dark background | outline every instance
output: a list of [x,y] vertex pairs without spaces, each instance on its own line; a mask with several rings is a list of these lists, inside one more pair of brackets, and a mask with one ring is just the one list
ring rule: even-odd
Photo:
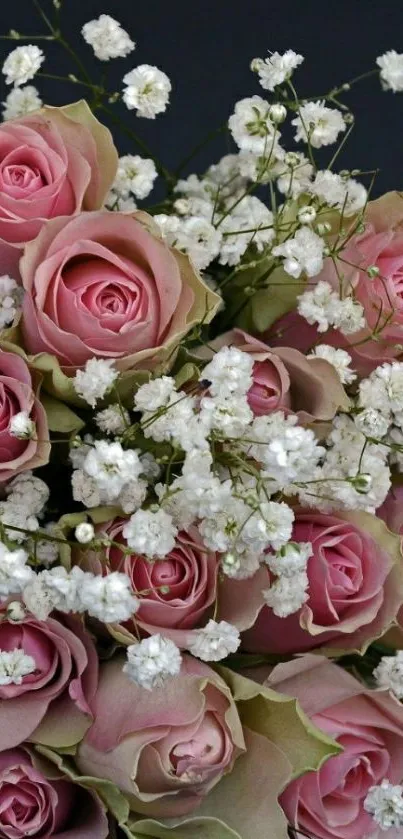
[[[229,0],[74,0],[64,0],[61,21],[64,36],[76,46],[94,81],[98,81],[103,70],[108,69],[108,88],[120,90],[123,74],[139,63],[156,64],[168,74],[173,84],[170,108],[154,121],[137,118],[121,105],[118,109],[129,125],[142,137],[169,168],[175,168],[208,131],[224,123],[238,99],[255,93],[265,95],[249,68],[249,61],[256,56],[265,56],[268,51],[292,49],[303,54],[306,60],[295,76],[300,96],[324,94],[331,88],[373,67],[377,56],[392,48],[403,53],[403,4],[400,0]],[[393,188],[403,189],[403,93],[382,92],[378,79],[374,77],[357,85],[344,99],[356,115],[357,123],[339,163],[340,167],[368,169],[381,168],[373,191],[378,194]],[[128,58],[102,63],[94,60],[91,48],[84,43],[80,35],[82,24],[104,12],[109,13],[123,24],[137,44],[137,49]],[[25,34],[38,34],[46,31],[35,10],[32,0],[0,0],[0,32],[6,34],[11,27]],[[83,89],[70,84],[41,79],[36,81],[43,99],[52,104],[61,104],[79,98]],[[43,42],[47,59],[43,71],[66,75],[74,69],[60,46]],[[188,171],[200,171],[230,148],[228,137],[221,133],[209,147],[201,152]],[[120,133],[114,135],[121,151],[134,151],[133,145]],[[1,62],[16,42],[0,41]],[[41,0],[43,8],[53,15],[52,0]],[[4,99],[8,91],[1,77],[0,98]]]

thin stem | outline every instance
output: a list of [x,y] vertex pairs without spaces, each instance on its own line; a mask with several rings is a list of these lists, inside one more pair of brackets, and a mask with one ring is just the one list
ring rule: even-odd
[[42,19],[46,25],[49,30],[51,31],[52,35],[55,35],[55,31],[53,25],[42,8],[38,0],[32,0],[33,3],[39,15]]
[[186,167],[197,154],[217,136],[225,131],[228,123],[224,123],[224,124],[215,129],[211,131],[205,136],[203,140],[198,143],[182,161],[177,168],[175,173],[178,177]]
[[16,37],[13,35],[0,35],[0,40],[21,41],[51,41],[55,41],[56,39],[54,35],[19,35]]
[[101,104],[100,109],[107,114],[114,123],[129,137],[136,143],[139,148],[153,160],[159,174],[163,177],[170,188],[172,187],[176,180],[174,175],[170,173],[153,153],[145,142],[134,132],[123,123],[110,108],[103,104]]

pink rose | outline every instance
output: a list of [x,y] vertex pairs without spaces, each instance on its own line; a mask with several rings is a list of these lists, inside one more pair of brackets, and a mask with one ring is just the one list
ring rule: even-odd
[[393,784],[401,784],[403,776],[403,706],[386,691],[371,691],[340,667],[319,656],[307,655],[299,659],[277,666],[265,684],[270,687],[297,698],[305,711],[315,725],[337,741],[344,748],[341,754],[329,758],[317,772],[309,772],[289,785],[280,800],[290,823],[308,835],[320,839],[399,839],[402,831],[392,829],[381,831],[363,806],[370,787],[379,784],[385,777]]
[[[128,643],[133,643],[137,628],[144,635],[160,633],[174,641],[179,647],[186,647],[195,627],[204,626],[208,619],[207,614],[215,602],[217,585],[218,559],[216,554],[206,550],[196,527],[190,527],[188,532],[181,531],[178,535],[174,549],[162,560],[151,562],[142,556],[123,554],[116,545],[108,547],[102,559],[92,555],[90,560],[91,570],[96,573],[108,573],[108,571],[122,571],[127,574],[131,581],[133,591],[139,594],[141,605],[135,616],[135,621],[131,620],[119,627],[119,639],[126,637]],[[125,520],[116,519],[99,528],[111,539],[127,547],[126,539],[121,535]],[[165,586],[169,589],[166,593],[160,589]]]
[[[267,605],[262,608],[254,626],[244,634],[244,648],[250,652],[295,653],[323,646],[332,650],[360,649],[385,632],[396,617],[403,600],[402,557],[400,539],[388,531],[382,521],[367,513],[341,513],[329,515],[313,511],[299,510],[296,515],[292,538],[295,542],[312,542],[313,554],[308,561],[309,599],[299,611],[286,618],[277,618]],[[270,583],[270,571],[266,571],[267,588]]]
[[0,751],[15,747],[27,739],[49,746],[69,746],[79,741],[91,722],[90,704],[96,690],[98,661],[95,646],[79,620],[69,617],[63,623],[55,618],[49,618],[45,623],[29,616],[17,623],[6,620],[4,606],[0,622],[0,650],[5,651],[22,650],[34,659],[37,668],[32,674],[23,677],[21,684],[0,685]]
[[[34,378],[24,360],[16,354],[0,350],[0,484],[22,471],[33,469],[48,462],[50,452],[49,433],[45,411],[36,395],[39,383],[38,377]],[[10,422],[19,412],[26,412],[31,420],[35,423],[36,430],[32,439],[20,439],[10,433]]]
[[209,347],[197,352],[198,357],[205,359],[212,358],[212,350],[218,351],[222,346],[234,346],[251,355],[255,361],[253,369],[253,383],[248,393],[248,402],[255,416],[266,415],[277,410],[297,412],[301,422],[310,422],[315,419],[328,420],[333,418],[338,408],[347,406],[348,400],[339,378],[332,365],[322,359],[308,359],[294,348],[284,346],[276,350],[240,329],[235,328],[209,343]]
[[143,214],[136,216],[105,211],[81,214],[72,218],[63,217],[47,222],[36,240],[27,246],[20,265],[23,284],[26,292],[23,304],[22,329],[26,348],[31,353],[49,353],[56,356],[63,368],[71,372],[93,356],[114,359],[119,369],[126,370],[136,367],[152,369],[160,362],[170,363],[181,339],[193,326],[204,318],[211,319],[219,300],[202,282],[184,255],[169,248],[148,230],[142,222],[151,220]]
[[[331,331],[332,340],[328,341],[327,333],[321,336],[323,341],[345,347],[352,354],[355,368],[363,375],[367,375],[378,365],[401,355],[403,342],[403,302],[402,297],[403,275],[403,200],[400,193],[390,192],[368,205],[365,218],[365,230],[351,237],[346,246],[339,254],[339,262],[335,265],[330,258],[326,260],[322,271],[317,280],[324,280],[339,289],[339,276],[343,276],[346,290],[353,288],[355,297],[363,306],[367,326],[359,332],[345,336]],[[378,275],[368,276],[367,269],[373,266],[379,271]],[[372,336],[376,330],[376,339]]]
[[154,816],[172,817],[186,814],[193,811],[224,774],[230,771],[236,758],[245,749],[241,724],[229,690],[223,680],[207,666],[185,655],[180,676],[170,680],[151,693],[131,682],[121,669],[125,661],[119,657],[102,665],[98,690],[92,705],[95,721],[78,748],[76,763],[83,774],[108,779],[118,786],[136,812]]
[[377,516],[383,520],[391,531],[403,536],[403,486],[394,486],[389,492],[382,506],[377,509]]
[[0,255],[3,274],[7,271],[14,274],[20,255],[20,247],[37,236],[45,220],[62,215],[70,215],[81,209],[90,210],[100,208],[113,181],[117,165],[117,154],[109,131],[97,121],[84,101],[62,108],[45,107],[38,113],[19,119],[4,122],[0,127]]
[[[6,839],[26,839],[26,837],[37,837],[43,839],[104,839],[109,835],[107,817],[97,796],[64,779],[54,766],[41,758],[37,760],[27,749],[21,748],[0,751],[0,835]],[[44,772],[45,766],[49,771],[49,779]]]

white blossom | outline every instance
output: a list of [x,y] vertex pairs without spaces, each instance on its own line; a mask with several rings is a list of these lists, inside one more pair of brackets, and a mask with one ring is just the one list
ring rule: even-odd
[[308,358],[320,358],[325,360],[334,367],[342,383],[348,385],[352,383],[357,377],[356,373],[351,369],[350,365],[352,362],[351,356],[344,349],[337,349],[326,344],[320,344],[315,347],[313,352],[307,355]]
[[[27,542],[30,552],[36,556],[37,561],[46,567],[53,565],[59,557],[59,545],[57,541],[52,541],[49,539],[39,538],[34,541],[31,539]],[[51,536],[56,536],[60,539],[63,535],[56,522],[48,522],[40,532]]]
[[12,89],[3,103],[3,119],[6,120],[22,117],[28,114],[39,110],[43,104],[38,91],[36,87],[32,85],[28,85],[24,87],[16,87]]
[[364,809],[373,816],[373,820],[382,830],[387,831],[392,828],[399,828],[403,827],[403,785],[392,785],[386,778],[380,784],[370,787],[369,791],[364,801]]
[[313,173],[313,167],[309,160],[300,152],[287,152],[283,158],[276,162],[273,172],[277,179],[277,186],[280,192],[293,198],[297,198],[301,194],[309,191],[311,184],[311,180]]
[[342,211],[344,217],[349,217],[354,215],[363,208],[367,200],[367,191],[363,185],[351,178],[343,178],[339,175],[328,170],[317,171],[314,181],[310,187],[310,192],[329,205]]
[[17,600],[18,601],[12,601],[7,604],[6,611],[7,620],[13,623],[18,623],[24,620],[26,616],[26,611],[22,602]]
[[130,416],[128,412],[124,407],[117,403],[114,403],[96,414],[95,417],[95,421],[99,429],[105,433],[112,435],[121,435],[130,425]]
[[391,419],[389,415],[385,416],[381,411],[369,407],[364,409],[354,416],[354,421],[356,426],[364,435],[378,439],[382,439],[387,434],[390,424]]
[[266,90],[273,91],[277,86],[282,84],[291,77],[293,72],[304,60],[303,56],[296,53],[292,50],[288,50],[283,54],[279,54],[278,52],[274,52],[265,59],[253,59],[251,66],[252,70],[258,73],[261,86]]
[[118,499],[119,495],[125,486],[137,478],[141,472],[141,463],[137,452],[131,449],[125,451],[117,441],[110,443],[104,440],[96,441],[86,456],[83,467],[84,472],[94,483],[101,497],[101,503],[108,503]]
[[222,398],[235,394],[244,395],[248,392],[253,382],[252,373],[253,372],[254,360],[250,354],[244,352],[233,346],[225,346],[215,353],[212,359],[203,369],[200,376],[201,379],[209,382],[209,391],[212,396],[219,396]]
[[12,324],[20,311],[24,292],[22,288],[18,285],[16,281],[8,275],[4,275],[0,277],[0,330]]
[[125,525],[122,532],[130,548],[137,554],[144,555],[152,559],[164,557],[172,551],[175,545],[175,539],[177,534],[177,530],[170,515],[160,508],[155,511],[151,510],[137,510]]
[[260,252],[274,239],[274,218],[272,212],[255,196],[244,196],[233,211],[224,216],[219,228],[222,233],[222,242],[219,260],[221,264],[235,265],[239,263],[240,259],[250,245]]
[[309,583],[306,572],[299,572],[290,577],[284,575],[276,579],[271,588],[262,592],[266,605],[270,607],[275,615],[281,618],[285,618],[299,610],[310,597],[307,590]]
[[250,439],[257,441],[248,445],[248,453],[262,464],[262,476],[269,478],[280,490],[295,482],[301,482],[309,480],[312,472],[325,453],[325,449],[319,445],[316,437],[313,431],[298,425],[298,418],[294,415],[285,416],[280,410],[267,416],[255,417],[250,432]]
[[242,580],[252,577],[259,568],[259,556],[252,552],[246,552],[238,553],[235,551],[230,551],[223,555],[220,563],[220,567],[224,575],[232,579]]
[[28,556],[26,552],[22,549],[11,551],[2,543],[0,543],[0,598],[6,598],[11,594],[15,594],[20,593],[29,582],[34,572],[27,564]]
[[306,571],[308,560],[313,552],[311,543],[295,542],[291,541],[282,546],[278,552],[274,553],[264,553],[264,561],[275,576],[291,578],[295,575]]
[[126,621],[138,610],[140,603],[132,592],[130,578],[125,574],[115,571],[104,576],[87,574],[82,580],[78,593],[81,609],[87,611],[89,615],[96,618],[104,623],[110,623]]
[[318,332],[326,332],[332,326],[339,329],[344,334],[352,334],[364,327],[366,322],[362,305],[351,297],[341,298],[326,281],[320,280],[312,290],[308,290],[298,297],[298,313],[310,323],[317,325]]
[[28,81],[33,78],[40,68],[45,58],[43,51],[36,46],[37,45],[25,45],[16,47],[7,57],[3,65],[2,71],[6,78],[6,84],[12,84],[16,86],[24,85]]
[[171,396],[176,392],[175,380],[171,377],[167,376],[163,376],[154,379],[140,386],[136,392],[134,399],[134,410],[152,413],[169,404]]
[[269,155],[271,150],[275,154],[276,142],[280,135],[269,116],[269,103],[260,96],[255,95],[249,98],[244,98],[236,103],[234,112],[229,119],[228,125],[235,142],[241,150],[251,151],[259,155]]
[[73,383],[76,393],[80,396],[90,405],[94,408],[97,400],[102,399],[111,389],[119,374],[115,367],[112,360],[92,358],[87,361],[83,370],[77,370],[73,380]]
[[302,273],[306,273],[308,277],[316,276],[321,270],[323,266],[324,240],[307,226],[303,226],[296,231],[293,237],[286,240],[283,244],[275,246],[272,250],[273,255],[279,257],[284,257],[283,267],[286,272],[296,279],[300,277]]
[[222,240],[221,230],[215,228],[211,222],[202,216],[190,216],[182,221],[177,230],[175,236],[175,247],[183,251],[188,254],[197,269],[202,270],[206,268],[219,254]]
[[135,44],[118,21],[106,14],[101,14],[98,19],[94,19],[86,23],[82,28],[82,34],[84,39],[93,49],[96,57],[102,61],[107,61],[114,58],[123,58],[130,54],[135,48]]
[[188,650],[196,657],[204,661],[219,661],[225,658],[231,653],[235,653],[240,644],[240,635],[238,629],[225,621],[216,622],[215,620],[210,619],[206,626],[201,629],[193,631],[187,646]]
[[31,439],[35,436],[36,430],[35,422],[31,419],[26,411],[21,411],[11,417],[9,425],[9,434],[19,439]]
[[151,191],[155,180],[157,176],[157,171],[153,160],[136,155],[127,154],[119,158],[118,167],[112,189],[120,198],[127,199],[132,194],[139,199],[143,199],[147,197]]
[[159,635],[155,634],[137,644],[129,646],[127,650],[127,661],[123,668],[128,677],[141,687],[149,690],[162,686],[167,679],[179,674],[181,667],[181,656],[179,650],[172,641]]
[[380,73],[381,81],[383,86],[386,90],[390,89],[394,92],[398,92],[403,91],[403,53],[398,53],[394,50],[390,50],[385,53],[376,59],[377,65],[381,68]]
[[309,142],[312,147],[317,148],[331,144],[335,142],[340,132],[346,130],[346,124],[343,115],[339,110],[327,107],[324,102],[319,101],[315,102],[307,102],[300,106],[297,117],[291,122],[296,128],[295,140],[300,141]]
[[95,533],[93,525],[89,522],[81,522],[75,529],[75,536],[77,540],[80,544],[88,544],[93,540]]
[[142,64],[131,71],[124,76],[123,81],[126,86],[123,92],[123,100],[129,110],[136,109],[136,116],[152,119],[158,114],[165,111],[169,100],[169,96],[171,89],[171,83],[167,75],[156,67],[146,64]]
[[236,393],[224,398],[219,397],[213,398],[206,397],[202,398],[200,405],[201,410],[200,413],[201,422],[207,435],[213,431],[225,438],[241,438],[246,432],[249,425],[253,419],[253,413],[248,403],[246,396]]
[[379,688],[391,691],[398,699],[403,699],[403,651],[399,650],[393,655],[383,656],[378,665],[373,671],[373,675]]
[[31,472],[27,471],[19,474],[8,483],[6,489],[7,499],[6,503],[14,506],[23,508],[26,514],[36,516],[41,514],[49,498],[49,488],[46,483]]
[[0,650],[0,686],[13,685],[21,685],[24,677],[35,672],[36,668],[35,660],[32,656],[25,654],[24,649],[16,648],[11,651]]

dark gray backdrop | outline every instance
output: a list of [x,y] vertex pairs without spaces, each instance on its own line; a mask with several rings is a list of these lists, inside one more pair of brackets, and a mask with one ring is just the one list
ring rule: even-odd
[[[250,58],[265,55],[268,49],[282,51],[290,47],[306,56],[305,64],[296,73],[300,94],[319,94],[373,66],[377,55],[391,48],[403,53],[403,3],[399,0],[236,0],[64,0],[63,29],[70,40],[74,39],[94,78],[107,65],[110,79],[108,86],[120,88],[122,75],[138,63],[156,64],[167,72],[173,83],[172,103],[167,112],[154,121],[139,119],[124,109],[124,116],[168,167],[174,168],[207,131],[223,123],[231,111],[233,102],[242,97],[262,92],[249,67]],[[403,94],[382,93],[377,79],[371,79],[362,83],[345,98],[357,116],[357,124],[339,165],[367,169],[382,167],[375,186],[376,194],[392,188],[403,188]],[[103,12],[109,12],[127,27],[138,48],[128,59],[112,61],[105,65],[93,60],[91,51],[79,35],[82,24]],[[24,33],[39,33],[45,30],[36,14],[31,0],[0,0],[0,32],[5,33],[12,27]],[[53,105],[78,98],[78,88],[41,79],[40,86],[44,98]],[[61,49],[52,44],[44,44],[48,59],[43,69],[60,74],[72,69]],[[225,137],[221,137],[200,154],[190,169],[201,169],[228,149]],[[2,41],[0,45],[1,61],[15,43]],[[128,141],[121,134],[117,139],[121,151],[129,150]],[[45,9],[52,10],[51,0],[41,0]],[[7,92],[2,79],[0,91],[2,100]]]

